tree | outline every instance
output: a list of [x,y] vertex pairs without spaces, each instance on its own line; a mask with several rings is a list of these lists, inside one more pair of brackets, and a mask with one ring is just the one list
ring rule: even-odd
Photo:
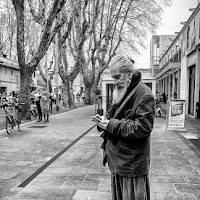
[[[58,49],[57,53],[56,53],[59,58],[58,61],[58,66],[59,70],[58,71],[63,83],[63,91],[64,103],[65,107],[69,108],[74,107],[73,98],[72,99],[73,92],[71,88],[72,88],[73,78],[75,76],[76,78],[76,75],[72,75],[76,70],[72,70],[72,72],[68,74],[68,68],[69,68],[65,51],[66,49],[66,43],[65,45],[66,39],[67,39],[72,28],[73,20],[73,8],[69,5],[67,6],[70,8],[66,9],[65,6],[61,11],[56,20],[57,20],[58,23],[61,19],[66,19],[65,23],[62,27],[62,29],[58,31],[58,33],[56,37],[57,39],[57,44],[55,38],[53,42],[54,44],[54,49]],[[43,26],[45,17],[45,9],[46,5],[43,4],[46,2],[40,2],[39,6],[38,7],[38,11],[36,12],[35,8],[32,1],[28,0],[31,11],[34,21],[35,21],[42,26]],[[46,81],[48,77],[45,77],[45,74],[39,64],[38,68],[45,82],[47,82]],[[55,57],[55,62],[57,62],[56,58]]]
[[[160,23],[160,19],[162,11],[162,6],[167,5],[171,1],[153,0],[151,1],[143,0],[95,0],[90,2],[90,6],[88,6],[88,12],[86,13],[86,17],[90,23],[90,27],[88,30],[88,35],[87,40],[84,44],[82,55],[83,55],[85,61],[82,65],[82,71],[86,88],[86,101],[89,105],[92,101],[91,96],[92,98],[91,92],[93,92],[93,95],[99,82],[102,72],[107,68],[109,63],[111,59],[116,53],[121,52],[130,52],[134,53],[138,52],[138,47],[144,47],[144,41],[146,37],[148,32],[154,32]],[[163,3],[161,7],[161,2]]]
[[69,108],[74,107],[73,89],[72,87],[74,80],[80,71],[82,66],[84,62],[83,57],[83,47],[85,42],[87,38],[86,34],[89,27],[89,23],[86,19],[85,14],[87,12],[88,4],[89,1],[87,0],[81,2],[80,0],[76,0],[72,1],[72,0],[70,5],[72,10],[71,23],[68,23],[71,25],[70,28],[71,31],[68,31],[68,37],[59,37],[59,47],[61,54],[62,61],[63,65],[61,63],[59,66],[59,72],[61,79],[62,77],[63,85],[63,90],[64,102],[68,102]]
[[45,20],[44,27],[40,42],[36,51],[30,61],[26,61],[25,58],[25,35],[24,30],[25,24],[24,26],[25,17],[24,12],[25,8],[25,4],[24,0],[12,0],[15,9],[17,22],[17,46],[18,60],[20,71],[21,78],[20,81],[20,101],[25,103],[25,105],[23,111],[25,114],[27,109],[29,109],[29,101],[28,96],[30,93],[30,86],[32,74],[39,63],[47,51],[49,46],[51,43],[55,35],[61,27],[65,22],[65,19],[60,19],[59,23],[55,23],[55,21],[56,17],[61,10],[65,4],[67,0],[57,0],[53,1],[52,5],[50,8],[48,16]]
[[15,52],[16,46],[17,45],[14,45],[13,41],[16,35],[16,21],[14,13],[14,9],[11,7],[11,3],[8,1],[4,1],[2,2],[1,3],[1,8],[2,6],[0,17],[0,27],[1,31],[0,36],[0,54],[4,54],[10,58],[10,59],[14,59],[16,55],[16,50]]

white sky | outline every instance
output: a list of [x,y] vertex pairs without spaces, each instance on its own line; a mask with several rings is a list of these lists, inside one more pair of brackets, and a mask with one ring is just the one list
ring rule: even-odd
[[[198,4],[198,0],[173,0],[171,7],[164,8],[164,11],[162,19],[162,24],[163,24],[156,32],[156,34],[161,35],[172,35],[176,32],[179,32],[183,26],[179,23],[181,22],[185,22],[189,18],[192,13],[189,9],[190,8],[196,8],[197,4]],[[139,68],[149,68],[150,66],[150,48],[149,50],[150,45],[151,35],[149,35],[149,38],[146,43],[146,50],[141,49],[141,55],[135,55],[134,59],[136,63],[136,67]]]

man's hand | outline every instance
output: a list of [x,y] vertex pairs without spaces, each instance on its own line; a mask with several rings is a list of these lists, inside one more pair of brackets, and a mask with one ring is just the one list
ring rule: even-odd
[[97,125],[101,128],[105,130],[106,130],[109,122],[109,120],[105,118],[104,120],[100,121],[97,122]]
[[109,122],[110,121],[103,116],[101,116],[97,114],[98,115],[92,116],[92,121],[96,122],[97,125],[101,128],[105,130],[106,130],[107,126]]

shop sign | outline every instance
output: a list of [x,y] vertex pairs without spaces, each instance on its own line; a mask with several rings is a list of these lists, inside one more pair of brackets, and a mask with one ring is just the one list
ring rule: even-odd
[[167,110],[167,120],[166,129],[169,130],[177,130],[181,129],[185,130],[185,116],[186,104],[185,100],[170,100],[172,101],[168,101]]

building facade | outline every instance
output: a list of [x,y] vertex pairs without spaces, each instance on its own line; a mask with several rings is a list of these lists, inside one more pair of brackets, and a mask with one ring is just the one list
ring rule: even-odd
[[152,76],[154,76],[158,73],[159,69],[159,61],[162,56],[168,48],[171,43],[172,43],[176,36],[177,35],[153,35],[150,42],[150,67],[152,74]]
[[0,57],[0,93],[4,93],[8,94],[12,92],[13,91],[19,91],[20,87],[20,75],[18,63],[11,60],[5,57]]
[[200,118],[200,90],[199,86],[200,82],[200,24],[200,4],[193,10],[191,15],[178,34],[172,43],[165,52],[159,61],[159,72],[155,77],[157,81],[158,85],[158,92],[165,92],[169,100],[173,98],[181,99],[186,101],[186,114],[194,118]]

